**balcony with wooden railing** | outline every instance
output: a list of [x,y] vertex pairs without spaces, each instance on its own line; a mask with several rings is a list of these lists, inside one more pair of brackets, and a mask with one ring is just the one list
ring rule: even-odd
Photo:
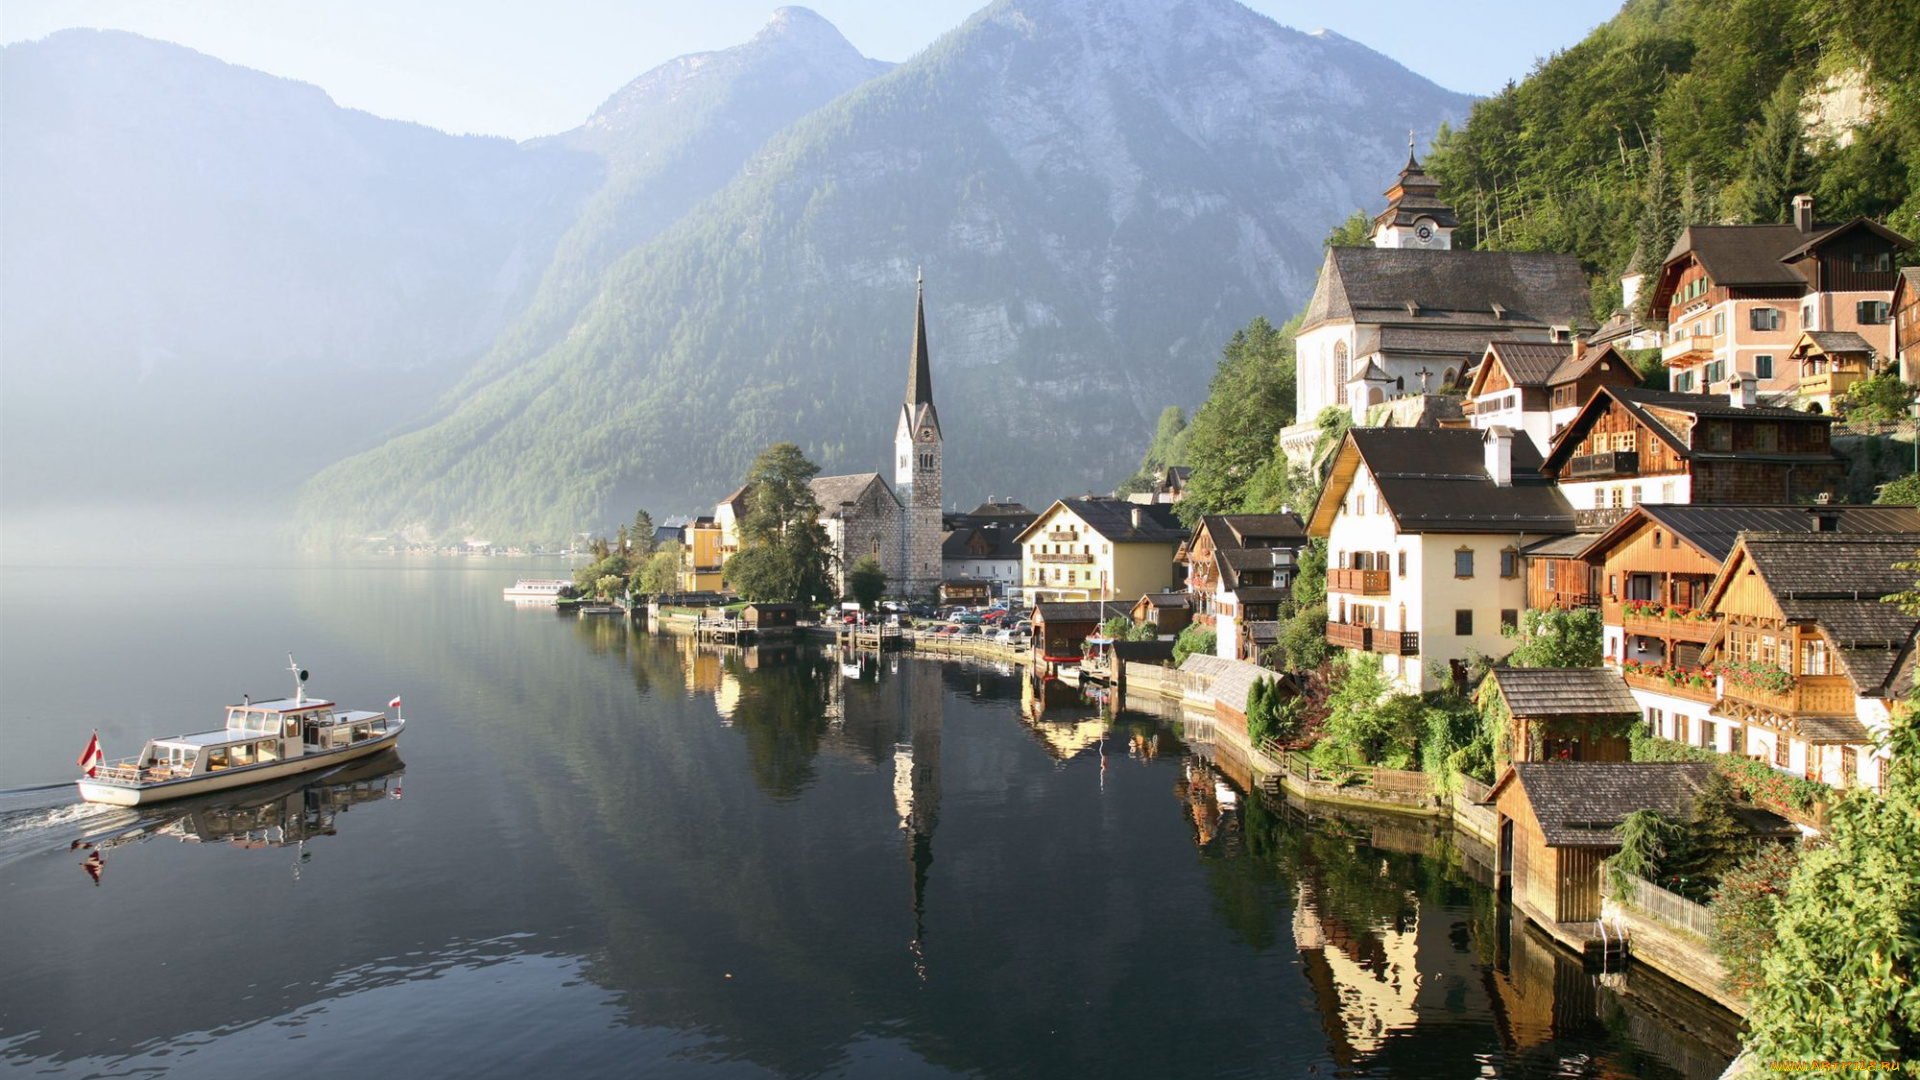
[[1329,592],[1370,596],[1383,596],[1389,594],[1391,578],[1389,571],[1378,569],[1333,568],[1328,570],[1328,581],[1327,588]]
[[1758,711],[1783,716],[1851,716],[1855,714],[1855,697],[1850,681],[1842,675],[1803,675],[1793,679],[1785,689],[1777,689],[1753,682],[1744,682],[1730,676],[1725,679],[1724,694],[1727,700],[1751,707]]
[[1703,683],[1685,671],[1670,675],[1663,670],[1629,669],[1622,670],[1628,686],[1711,705],[1719,700],[1715,679],[1705,676]]
[[1094,562],[1095,557],[1089,553],[1062,552],[1056,553],[1034,552],[1031,557],[1036,563],[1065,564],[1089,564]]
[[1638,452],[1631,450],[1617,450],[1574,456],[1569,459],[1564,476],[1568,479],[1590,479],[1634,475],[1639,469]]
[[1574,516],[1576,530],[1581,532],[1600,531],[1609,528],[1629,512],[1626,507],[1598,507],[1600,508],[1575,509]]
[[1394,656],[1409,656],[1418,655],[1420,635],[1418,631],[1397,631],[1381,629],[1375,629],[1372,634],[1372,651],[1383,655]]
[[1364,625],[1334,622],[1330,621],[1327,625],[1327,639],[1330,645],[1364,651],[1370,650],[1373,628]]
[[1851,387],[1865,378],[1863,373],[1852,370],[1841,370],[1801,376],[1797,388],[1800,398],[1826,397],[1843,397]]
[[1716,628],[1717,620],[1712,618],[1696,618],[1691,611],[1671,606],[1641,601],[1626,601],[1620,608],[1620,621],[1626,633],[1652,636],[1664,639],[1676,639],[1705,642]]

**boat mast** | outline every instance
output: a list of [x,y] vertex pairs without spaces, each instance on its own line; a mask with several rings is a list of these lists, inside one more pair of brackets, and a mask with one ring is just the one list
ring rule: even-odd
[[288,656],[289,664],[289,670],[295,674],[296,680],[296,692],[295,705],[304,704],[304,685],[309,676],[308,672],[299,668],[290,652]]

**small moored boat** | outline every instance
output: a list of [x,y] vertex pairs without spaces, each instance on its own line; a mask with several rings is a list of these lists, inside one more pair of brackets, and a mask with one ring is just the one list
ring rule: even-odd
[[[138,757],[93,764],[77,783],[81,797],[90,802],[133,806],[243,786],[343,764],[394,747],[406,723],[398,714],[399,697],[392,700],[397,714],[390,719],[385,712],[340,709],[330,700],[307,697],[305,689],[307,674],[288,659],[296,678],[296,697],[228,706],[225,728],[149,740]],[[88,754],[97,755],[97,737]]]

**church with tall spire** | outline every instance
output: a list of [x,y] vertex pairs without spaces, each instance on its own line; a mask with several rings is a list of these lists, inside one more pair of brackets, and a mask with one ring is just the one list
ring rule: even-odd
[[900,593],[917,597],[937,589],[942,580],[942,494],[943,438],[934,404],[924,302],[924,276],[916,275],[916,317],[907,387],[896,429],[896,457],[895,490],[903,509],[900,532],[900,579],[893,584]]

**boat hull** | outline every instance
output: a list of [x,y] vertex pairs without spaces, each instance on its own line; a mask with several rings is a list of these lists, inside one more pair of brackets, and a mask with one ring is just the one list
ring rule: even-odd
[[377,738],[343,747],[303,754],[295,758],[165,781],[129,784],[82,778],[76,782],[80,797],[88,802],[122,806],[138,806],[247,786],[343,764],[395,747],[405,725],[405,720],[388,720],[388,733]]

